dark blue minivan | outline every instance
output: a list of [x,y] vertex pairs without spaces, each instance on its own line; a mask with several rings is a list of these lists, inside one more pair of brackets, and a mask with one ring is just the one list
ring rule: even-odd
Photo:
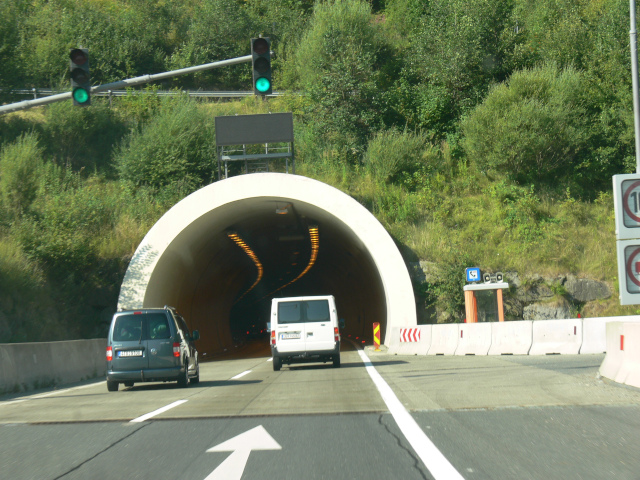
[[166,306],[162,308],[147,308],[117,312],[114,316],[109,330],[106,353],[107,367],[107,391],[117,391],[120,383],[128,387],[140,382],[177,381],[179,386],[187,387],[189,383],[199,383],[199,372],[198,353],[193,343],[200,338],[197,330],[191,334],[183,317],[172,307]]

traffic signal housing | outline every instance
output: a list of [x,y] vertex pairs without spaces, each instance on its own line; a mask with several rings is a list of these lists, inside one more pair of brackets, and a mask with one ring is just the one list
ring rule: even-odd
[[76,48],[71,50],[69,55],[70,61],[70,72],[73,104],[77,106],[88,106],[91,102],[91,85],[89,67],[89,62],[88,49]]
[[271,43],[269,37],[251,38],[251,49],[253,72],[253,86],[255,95],[267,95],[272,93],[271,72]]

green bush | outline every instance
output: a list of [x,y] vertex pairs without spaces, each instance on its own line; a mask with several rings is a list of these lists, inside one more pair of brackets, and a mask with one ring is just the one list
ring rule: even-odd
[[140,132],[134,131],[130,134],[117,150],[115,157],[115,164],[121,179],[131,183],[136,186],[146,186],[158,191],[170,185],[179,186],[183,193],[189,193],[211,182],[217,169],[215,146],[214,119],[194,102],[186,98],[165,99],[158,114],[144,126]]
[[37,134],[28,133],[19,137],[15,142],[5,145],[0,152],[0,198],[3,209],[0,218],[4,216],[6,221],[11,221],[19,217],[23,212],[27,211],[36,197],[43,165],[43,151],[38,142]]
[[586,90],[584,76],[571,68],[561,71],[551,66],[516,72],[508,82],[493,89],[486,98],[461,124],[464,135],[463,145],[470,160],[476,164],[479,170],[491,177],[506,177],[523,184],[544,182],[554,184],[560,179],[567,179],[589,151],[589,122],[593,120],[588,117],[583,96]]
[[67,166],[77,172],[84,171],[86,175],[98,172],[113,175],[111,163],[114,145],[121,140],[127,131],[124,120],[111,109],[105,100],[93,97],[91,107],[81,108],[74,106],[71,100],[56,103],[47,108],[45,116],[46,121],[42,125],[42,141],[47,156],[55,161],[58,165]]

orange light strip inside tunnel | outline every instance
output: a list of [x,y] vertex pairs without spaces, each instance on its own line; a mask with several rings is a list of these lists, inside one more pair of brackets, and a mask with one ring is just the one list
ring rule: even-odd
[[237,299],[235,303],[239,302],[242,298],[248,294],[261,280],[263,276],[263,267],[257,256],[249,246],[235,233],[229,233],[228,235],[247,255],[253,261],[256,266],[258,273],[256,280],[251,287],[247,290]]

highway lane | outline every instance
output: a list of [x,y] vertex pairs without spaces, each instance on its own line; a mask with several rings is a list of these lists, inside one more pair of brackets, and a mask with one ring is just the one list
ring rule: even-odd
[[[219,468],[232,452],[206,452],[210,448],[261,426],[282,449],[250,452],[241,478],[377,478],[429,479],[434,477],[408,443],[367,372],[357,352],[345,342],[342,368],[312,364],[293,366],[274,372],[264,346],[236,357],[202,364],[201,383],[182,390],[171,384],[142,384],[108,394],[104,382],[19,398],[0,398],[0,465],[4,466],[2,478],[20,479],[141,478],[206,478]],[[595,377],[603,356],[503,357],[437,357],[391,356],[367,349],[367,356],[423,431],[465,479],[520,478],[638,478],[640,438],[640,392],[604,383]],[[187,400],[138,423],[130,421],[182,400]]]

